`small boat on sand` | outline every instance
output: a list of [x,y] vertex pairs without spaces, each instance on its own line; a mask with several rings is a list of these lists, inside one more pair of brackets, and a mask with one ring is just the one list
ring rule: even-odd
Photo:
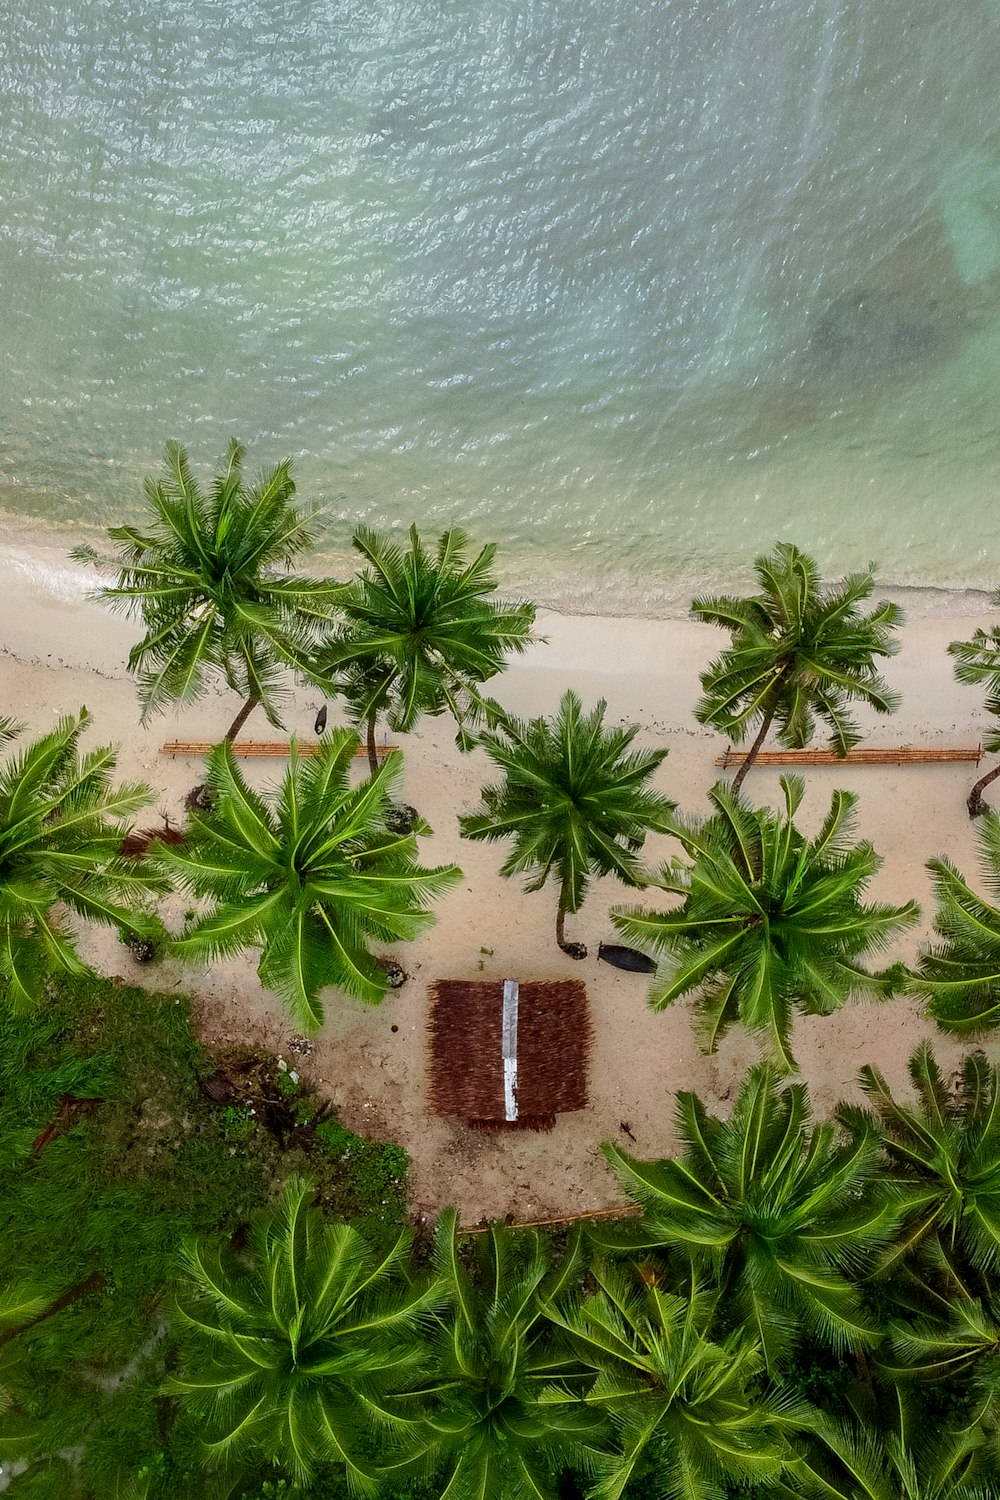
[[653,973],[657,966],[656,961],[638,950],[618,944],[608,944],[601,942],[598,948],[598,958],[619,969],[639,973]]

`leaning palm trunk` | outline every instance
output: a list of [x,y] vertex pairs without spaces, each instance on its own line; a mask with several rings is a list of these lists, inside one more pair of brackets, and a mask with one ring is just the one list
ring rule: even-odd
[[761,726],[742,763],[734,776],[732,783],[733,792],[738,792],[749,771],[753,765],[771,727],[777,705],[775,700],[771,708],[766,712]]
[[1000,764],[999,764],[978,780],[970,791],[967,800],[967,805],[970,818],[975,818],[984,814],[989,810],[989,806],[982,797],[982,792],[1000,776]]
[[252,695],[242,707],[227,730],[224,739],[230,743],[235,742],[237,735],[261,700],[259,695]]
[[367,734],[366,739],[367,753],[371,776],[377,775],[379,768],[376,741],[376,715],[373,711],[367,718]]
[[579,960],[587,957],[587,949],[585,945],[579,942],[567,942],[565,938],[565,920],[569,904],[570,892],[565,880],[560,887],[556,921],[556,940],[559,947],[567,956]]

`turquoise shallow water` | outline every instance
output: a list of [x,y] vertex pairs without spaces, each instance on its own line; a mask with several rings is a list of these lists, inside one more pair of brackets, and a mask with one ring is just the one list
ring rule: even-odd
[[339,555],[354,520],[439,526],[457,520],[504,544],[505,570],[551,605],[619,610],[667,607],[691,586],[725,580],[780,534],[814,548],[830,568],[879,559],[884,577],[899,584],[992,587],[1000,580],[1000,132],[995,104],[1000,8],[991,0],[744,0],[693,6],[686,0],[552,0],[498,5],[494,0],[279,0],[23,0],[6,18],[0,52],[0,509],[77,533],[127,516],[168,435],[209,464],[236,432],[262,460],[295,454],[302,498],[320,508],[325,547]]

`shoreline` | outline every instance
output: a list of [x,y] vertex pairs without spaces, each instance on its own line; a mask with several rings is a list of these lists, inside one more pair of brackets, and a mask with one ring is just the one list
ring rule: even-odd
[[[734,1029],[711,1058],[698,1051],[687,1004],[653,1014],[642,981],[591,959],[576,965],[554,946],[552,893],[528,894],[498,875],[504,849],[459,840],[456,815],[474,808],[491,767],[481,752],[460,756],[449,720],[425,719],[402,743],[406,800],[419,807],[435,832],[423,845],[427,863],[458,862],[467,878],[440,904],[432,931],[398,951],[411,980],[376,1009],[332,995],[305,1071],[351,1129],[376,1138],[398,1140],[410,1153],[414,1213],[431,1213],[452,1202],[466,1224],[513,1214],[518,1220],[606,1208],[622,1199],[597,1147],[602,1139],[618,1138],[639,1156],[665,1155],[674,1147],[673,1098],[678,1088],[691,1088],[722,1113],[760,1049],[752,1038]],[[87,742],[121,744],[117,776],[148,780],[157,793],[145,822],[161,811],[180,820],[184,794],[197,779],[198,762],[161,757],[158,746],[168,738],[217,738],[233,714],[235,697],[221,689],[142,728],[125,658],[138,627],[82,595],[94,576],[64,559],[53,588],[54,552],[23,556],[0,549],[0,707],[39,731],[85,702],[95,718]],[[430,980],[476,977],[583,978],[587,986],[594,1035],[587,1109],[561,1117],[551,1134],[490,1135],[429,1114],[426,1108],[426,989]],[[669,746],[655,784],[685,811],[701,812],[724,741],[692,720],[699,672],[727,639],[722,631],[687,620],[541,613],[536,644],[493,683],[495,694],[520,715],[551,713],[566,687],[576,688],[586,704],[605,696],[610,720],[640,723],[640,743]],[[885,861],[869,890],[873,899],[920,901],[925,921],[893,950],[910,959],[928,928],[930,884],[924,861],[943,852],[971,874],[976,870],[975,840],[963,801],[976,768],[961,765],[809,768],[800,826],[818,828],[835,785],[859,792],[858,836],[870,839]],[[966,1049],[930,1026],[913,1000],[898,998],[796,1022],[792,1043],[818,1113],[828,1113],[840,1098],[855,1098],[859,1066],[871,1062],[905,1093],[908,1056],[928,1036],[947,1076]],[[912,616],[901,632],[901,650],[883,669],[904,700],[892,719],[866,718],[862,726],[871,744],[976,744],[988,721],[980,691],[955,683],[947,641],[995,620],[993,611]],[[276,998],[260,989],[253,955],[202,969],[167,960],[151,972],[137,967],[111,933],[87,932],[81,950],[95,969],[159,991],[192,993],[198,1032],[210,1046],[247,1042],[281,1053],[292,1033]],[[566,934],[591,946],[615,935],[606,914],[631,896],[611,880],[598,880]],[[310,739],[319,692],[299,685],[288,693],[288,730]],[[746,786],[754,799],[772,801],[779,795],[779,772],[759,767]],[[255,785],[273,784],[282,763],[243,762]],[[647,862],[654,867],[674,851],[668,839],[653,837],[646,846]],[[180,927],[185,898],[175,895],[165,905],[168,927]],[[253,738],[268,734],[263,718],[248,727]],[[985,1050],[1000,1060],[1000,1035]]]
[[[635,574],[624,571],[610,581],[604,573],[606,594],[596,597],[592,581],[565,577],[562,588],[571,590],[569,596],[554,587],[551,579],[523,579],[505,568],[502,547],[497,559],[501,596],[533,598],[541,612],[577,619],[681,621],[689,618],[689,602],[696,592],[744,591],[753,587],[751,554],[740,576],[713,578],[710,582],[663,578],[641,592]],[[97,580],[96,572],[71,561],[68,551],[84,538],[99,546],[108,540],[105,527],[87,529],[13,515],[0,509],[0,596],[30,584],[38,596],[67,604],[82,602]],[[991,588],[926,582],[906,583],[878,580],[876,594],[900,605],[909,621],[938,618],[962,619],[989,611],[997,591]],[[331,571],[349,577],[358,563],[354,553],[331,554]]]

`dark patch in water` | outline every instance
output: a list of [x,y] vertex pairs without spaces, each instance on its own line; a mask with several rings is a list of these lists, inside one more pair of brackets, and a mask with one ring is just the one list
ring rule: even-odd
[[951,341],[949,334],[955,331],[947,325],[940,302],[935,298],[923,301],[909,294],[868,288],[854,290],[836,298],[821,315],[811,341],[811,351],[824,372],[857,376],[900,373],[938,357]]

